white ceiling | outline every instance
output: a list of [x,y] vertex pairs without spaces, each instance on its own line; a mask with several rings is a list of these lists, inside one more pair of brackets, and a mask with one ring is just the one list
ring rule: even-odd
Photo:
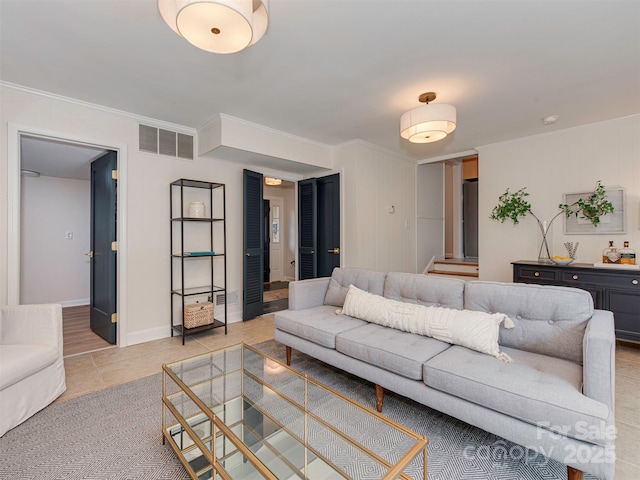
[[[270,29],[259,43],[235,55],[218,55],[201,51],[180,38],[162,21],[154,0],[0,0],[0,80],[195,128],[222,113],[333,146],[357,138],[407,155],[417,160],[466,151],[477,146],[640,112],[640,1],[528,1],[460,1],[270,0]],[[431,144],[413,145],[398,136],[401,113],[418,105],[417,96],[425,91],[436,91],[440,102],[454,104],[458,110],[458,128],[448,139]],[[545,127],[539,119],[550,114],[560,115],[557,124]]]

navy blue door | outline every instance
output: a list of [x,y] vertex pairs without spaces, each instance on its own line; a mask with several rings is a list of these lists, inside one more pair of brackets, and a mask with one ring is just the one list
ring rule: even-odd
[[298,261],[298,272],[299,280],[303,280],[317,277],[317,258],[316,254],[317,248],[316,220],[317,206],[317,201],[316,178],[301,180],[298,184],[299,232]]
[[340,200],[339,173],[329,176],[302,180],[298,184],[299,199],[298,203],[299,213],[299,253],[298,257],[299,267],[299,280],[330,276],[334,268],[340,265]]
[[339,173],[325,177],[321,177],[316,180],[317,190],[317,245],[318,249],[317,260],[317,277],[324,277],[330,276],[334,268],[340,266],[340,202]]
[[248,320],[263,314],[264,270],[264,254],[263,250],[264,234],[263,189],[263,175],[249,170],[243,170],[244,184],[243,222],[244,226],[243,265],[243,320]]
[[90,263],[90,324],[92,331],[111,343],[116,343],[116,300],[117,285],[116,266],[117,254],[116,241],[117,235],[116,180],[112,174],[117,168],[117,153],[112,151],[91,163],[91,201],[90,240],[91,244]]

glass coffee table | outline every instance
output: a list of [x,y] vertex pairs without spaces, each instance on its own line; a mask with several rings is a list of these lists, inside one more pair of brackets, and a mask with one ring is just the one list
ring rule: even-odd
[[240,344],[163,366],[163,442],[168,441],[193,479],[302,479],[367,478],[392,479],[427,478],[427,438],[417,434],[313,379],[245,344]]

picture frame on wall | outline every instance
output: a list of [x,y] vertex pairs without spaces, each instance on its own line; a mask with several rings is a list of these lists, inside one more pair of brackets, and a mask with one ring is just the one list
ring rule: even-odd
[[[606,198],[614,205],[614,212],[600,217],[600,222],[597,227],[588,220],[579,216],[573,215],[564,218],[564,234],[622,234],[626,233],[625,217],[625,192],[623,187],[607,187],[606,194]],[[570,205],[576,202],[581,198],[586,198],[593,192],[580,192],[578,193],[568,193],[564,194],[564,203]]]

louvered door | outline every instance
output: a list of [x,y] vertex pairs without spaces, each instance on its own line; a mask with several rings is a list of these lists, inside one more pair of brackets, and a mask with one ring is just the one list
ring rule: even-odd
[[263,278],[263,268],[264,263],[263,246],[264,225],[263,220],[263,175],[249,170],[244,170],[244,191],[243,222],[244,226],[243,265],[243,320],[249,320],[263,313],[263,293],[264,289]]

